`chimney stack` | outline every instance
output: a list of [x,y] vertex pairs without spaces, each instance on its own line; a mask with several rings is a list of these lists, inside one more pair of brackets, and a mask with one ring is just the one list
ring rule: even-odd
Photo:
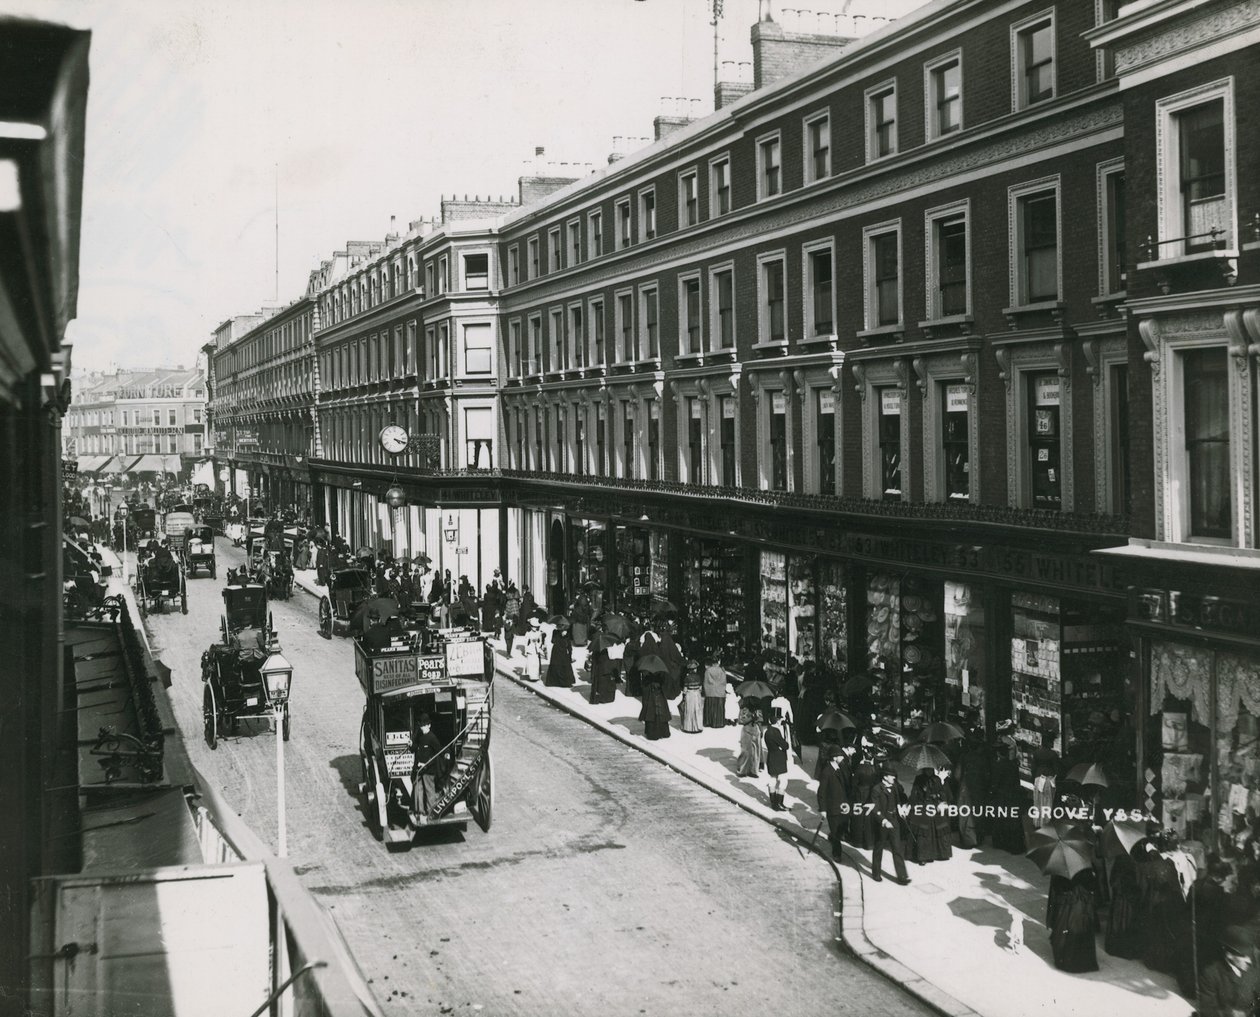
[[[812,11],[796,10],[790,11],[793,31],[787,31],[774,20],[771,0],[760,0],[760,20],[750,29],[753,52],[753,90],[781,81],[805,67],[835,55],[855,40],[852,36],[834,34],[824,30],[829,26]],[[800,27],[809,27],[810,31],[800,31]]]

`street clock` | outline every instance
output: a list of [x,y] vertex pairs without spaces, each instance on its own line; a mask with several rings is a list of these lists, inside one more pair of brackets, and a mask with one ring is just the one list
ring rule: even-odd
[[410,440],[407,430],[400,425],[392,424],[384,427],[379,434],[379,441],[381,446],[386,453],[392,455],[399,455],[407,449]]

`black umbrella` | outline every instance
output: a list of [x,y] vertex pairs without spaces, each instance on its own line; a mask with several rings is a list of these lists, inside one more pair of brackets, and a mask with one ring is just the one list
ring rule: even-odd
[[670,670],[667,664],[658,654],[647,654],[637,659],[635,666],[641,675],[646,676],[667,674]]
[[422,553],[415,556],[412,560],[413,564],[421,566],[429,566],[431,563],[431,558],[427,555]]
[[1081,872],[1092,868],[1094,860],[1094,847],[1088,829],[1064,820],[1060,820],[1038,829],[1030,836],[1030,846],[1025,855],[1038,864],[1043,873],[1070,878]]
[[920,733],[919,740],[925,743],[944,742],[965,737],[965,732],[958,726],[950,722],[938,721],[927,725]]
[[552,615],[548,620],[549,623],[558,627],[567,628],[571,625],[570,619],[562,614]]
[[934,769],[952,766],[948,756],[940,749],[934,745],[923,743],[917,743],[909,746],[901,754],[899,758],[901,762],[919,771],[925,768]]
[[672,603],[666,600],[662,600],[654,603],[651,610],[653,615],[669,615],[678,613],[677,607]]
[[601,618],[603,629],[610,635],[617,639],[624,640],[630,635],[631,627],[629,622],[623,615],[616,613],[605,613]]
[[735,686],[735,692],[738,697],[772,698],[776,695],[775,690],[765,682],[753,679],[744,681]]
[[824,712],[819,719],[817,725],[820,731],[825,730],[841,731],[857,729],[857,725],[850,717],[838,710],[831,709]]
[[90,528],[91,524],[89,521],[78,516],[71,516],[68,521],[72,527],[81,528]]

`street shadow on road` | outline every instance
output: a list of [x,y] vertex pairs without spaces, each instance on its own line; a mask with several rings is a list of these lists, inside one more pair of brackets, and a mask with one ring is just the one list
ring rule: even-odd
[[358,786],[361,779],[362,764],[358,755],[348,755],[334,758],[330,762],[330,767],[335,770],[348,797],[359,799],[359,794]]

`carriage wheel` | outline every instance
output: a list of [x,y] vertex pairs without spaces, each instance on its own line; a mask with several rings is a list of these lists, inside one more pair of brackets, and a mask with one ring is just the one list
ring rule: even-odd
[[365,794],[365,810],[367,814],[368,825],[376,841],[383,841],[386,818],[386,791],[379,777],[376,759],[372,758],[369,764],[368,788]]
[[217,737],[218,715],[217,706],[212,686],[207,683],[203,693],[203,720],[205,740],[211,751],[217,747]]
[[483,832],[488,832],[492,824],[494,792],[493,769],[490,752],[487,747],[474,786],[473,795],[469,803],[474,819]]
[[319,608],[319,634],[325,638],[331,638],[332,632],[332,612],[329,600],[325,597],[320,599]]
[[282,735],[285,742],[289,741],[290,735],[290,712],[289,705],[286,703],[284,707],[282,726]]

